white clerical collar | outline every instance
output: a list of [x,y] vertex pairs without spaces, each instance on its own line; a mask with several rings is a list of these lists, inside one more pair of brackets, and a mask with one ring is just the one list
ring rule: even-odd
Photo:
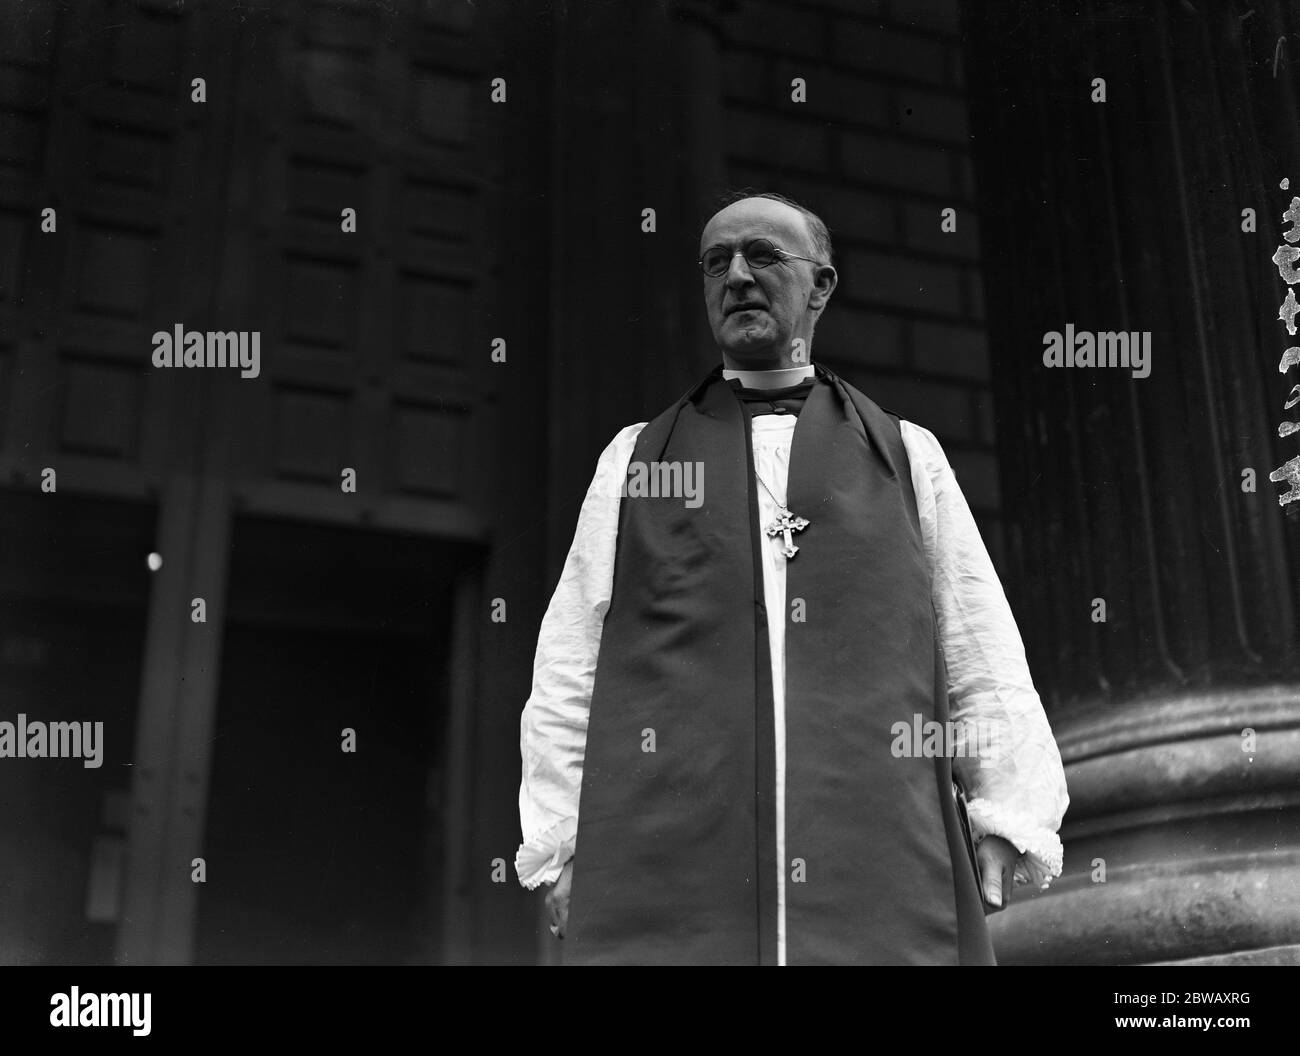
[[725,368],[722,373],[725,380],[740,379],[744,388],[759,389],[772,389],[789,387],[798,384],[807,378],[814,376],[815,372],[811,363],[803,366],[765,370],[736,370]]

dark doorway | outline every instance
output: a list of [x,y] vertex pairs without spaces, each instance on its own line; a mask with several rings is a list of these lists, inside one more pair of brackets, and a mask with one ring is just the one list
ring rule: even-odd
[[[200,891],[195,953],[196,963],[286,964],[409,963],[436,960],[439,948],[448,644],[450,640],[454,576],[465,553],[439,541],[350,529],[242,518],[235,521],[204,856],[208,876]],[[355,731],[355,751],[343,751],[344,729]]]
[[21,714],[29,722],[103,723],[98,767],[73,758],[0,758],[0,963],[112,964],[115,921],[120,908],[129,791],[150,582],[147,560],[156,534],[157,507],[149,504],[82,496],[2,490],[0,494],[0,721],[17,725]]

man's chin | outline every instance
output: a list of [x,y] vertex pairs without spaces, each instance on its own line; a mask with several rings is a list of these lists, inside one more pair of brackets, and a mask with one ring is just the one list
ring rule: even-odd
[[761,364],[769,365],[780,360],[779,344],[765,328],[739,329],[727,327],[722,335],[723,340],[719,342],[722,350],[733,359],[745,362],[747,366]]
[[724,323],[720,336],[722,345],[729,350],[741,351],[747,349],[755,350],[776,346],[778,335],[770,325],[763,325],[768,321],[762,320],[743,325],[737,315],[733,315]]

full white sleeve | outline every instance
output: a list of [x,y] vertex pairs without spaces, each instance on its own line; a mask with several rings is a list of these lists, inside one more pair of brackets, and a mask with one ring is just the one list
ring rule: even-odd
[[1022,855],[1016,867],[1016,882],[1044,886],[1062,870],[1062,845],[1057,834],[1069,802],[1061,758],[1040,699],[1033,684],[1017,625],[977,526],[939,442],[929,431],[903,420],[901,433],[910,458],[924,541],[933,574],[933,597],[948,671],[951,718],[979,751],[973,755],[954,757],[954,769],[967,789],[972,832],[977,840],[992,833],[1010,841]]
[[521,884],[528,889],[556,881],[565,863],[574,855],[588,714],[604,618],[611,596],[621,489],[637,436],[645,422],[621,430],[602,453],[579,515],[576,531],[558,585],[542,620],[534,662],[532,688],[521,717],[522,776],[519,805],[523,842],[516,854],[515,867]]

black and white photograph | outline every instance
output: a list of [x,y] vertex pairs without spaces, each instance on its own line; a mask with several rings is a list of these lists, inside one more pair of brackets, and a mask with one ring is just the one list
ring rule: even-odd
[[[193,1040],[181,1005],[237,985],[251,992],[312,981],[368,1003],[376,967],[999,966],[1032,971],[946,988],[934,1041],[1009,1029],[1101,1040],[1207,1034],[1215,1045],[1272,1044],[1286,1004],[1252,967],[1300,966],[1300,34],[1300,6],[1285,0],[0,0],[0,965],[23,969],[0,1014],[37,1038]],[[872,1008],[935,989],[873,972]],[[242,981],[185,967],[270,968]],[[396,975],[417,996],[434,982],[417,970]]]

